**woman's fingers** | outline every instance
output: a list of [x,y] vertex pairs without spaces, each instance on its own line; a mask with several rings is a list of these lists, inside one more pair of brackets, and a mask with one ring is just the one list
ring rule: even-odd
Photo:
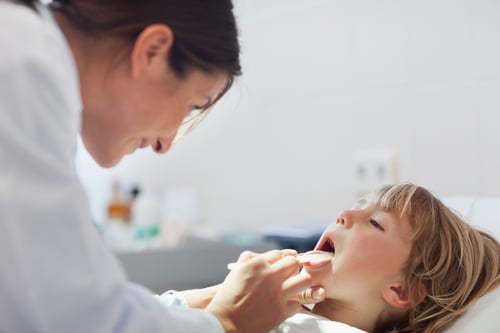
[[284,250],[272,250],[264,253],[260,255],[261,259],[268,262],[268,263],[273,264],[285,257],[296,257],[298,253],[294,250],[286,249]]
[[217,291],[220,285],[216,285],[214,286],[208,287],[200,289],[196,289],[186,290],[180,292],[183,296],[190,307],[195,308],[204,308],[211,302]]
[[299,262],[295,256],[288,255],[288,256],[283,257],[275,262],[270,264],[272,264],[271,269],[279,274],[283,274],[283,276],[290,276],[293,274],[297,274],[302,266]]
[[285,257],[290,256],[297,257],[297,251],[289,249],[284,249],[282,250],[273,250],[260,254],[249,251],[245,251],[241,253],[236,263],[229,263],[227,266],[229,270],[235,269],[243,263],[247,262],[255,258],[259,258],[258,260],[272,264]]
[[[207,307],[221,322],[227,332],[238,328],[238,332],[267,332],[284,320],[284,319],[300,310],[300,304],[296,299],[296,295],[310,287],[311,281],[308,274],[297,274],[301,266],[296,257],[296,251],[290,250],[275,250],[260,254],[246,252],[242,253],[230,272]],[[259,321],[248,321],[253,317],[258,317]]]
[[250,260],[259,254],[249,251],[245,251],[240,254],[238,259],[237,262],[246,262]]
[[282,285],[283,292],[286,299],[293,300],[298,300],[297,295],[303,292],[311,286],[311,277],[307,274],[295,274],[284,281]]
[[[326,296],[326,290],[320,286],[315,286],[311,287],[312,282],[312,278],[305,269],[299,274],[297,274],[296,267],[300,268],[302,264],[298,263],[298,267],[293,264],[294,257],[287,257],[289,258],[284,258],[274,264],[274,269],[285,276],[289,276],[289,278],[283,282],[282,286],[285,298],[299,303],[300,304],[315,304],[324,300]],[[331,260],[319,260],[309,264],[316,269],[321,269],[331,264]]]
[[[292,301],[296,301],[302,304],[314,304],[324,300],[326,293],[325,289],[320,286],[311,287],[312,281],[312,277],[306,272],[316,270],[320,271],[331,265],[331,258],[315,258],[301,263],[301,256],[297,257],[297,252],[294,250],[273,250],[262,254],[258,254],[250,252],[243,253],[240,257],[244,257],[261,261],[264,266],[270,265],[270,269],[280,276],[284,279],[282,286],[284,297]],[[233,269],[241,264],[239,259],[237,263],[232,263],[228,265],[228,269]],[[302,267],[306,268],[300,274],[297,274]]]

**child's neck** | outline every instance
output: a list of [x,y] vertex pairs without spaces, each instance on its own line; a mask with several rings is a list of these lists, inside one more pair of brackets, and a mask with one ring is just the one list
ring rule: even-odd
[[349,325],[363,330],[369,332],[373,332],[379,314],[378,309],[368,306],[363,307],[365,308],[357,307],[355,305],[332,299],[326,299],[326,300],[315,305],[312,311],[314,313],[330,319],[334,321],[342,322]]

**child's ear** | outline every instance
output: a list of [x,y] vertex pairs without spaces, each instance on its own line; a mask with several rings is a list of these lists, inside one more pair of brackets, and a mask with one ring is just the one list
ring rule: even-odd
[[[409,309],[412,305],[411,299],[401,284],[391,284],[384,289],[382,294],[385,301],[395,308],[404,309]],[[414,299],[414,303],[417,304],[421,302],[425,298],[426,294],[426,290],[424,286],[420,285],[419,291],[419,295]]]

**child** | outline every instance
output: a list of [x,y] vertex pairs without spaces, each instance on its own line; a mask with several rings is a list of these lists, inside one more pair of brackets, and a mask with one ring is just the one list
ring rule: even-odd
[[[500,244],[491,236],[473,228],[466,223],[426,189],[408,183],[384,187],[364,197],[352,208],[341,213],[334,224],[328,227],[318,242],[314,252],[306,254],[304,268],[313,278],[314,282],[326,288],[326,299],[312,307],[311,311],[304,311],[291,317],[274,329],[271,333],[358,332],[441,332],[482,296],[500,285]],[[325,256],[331,258],[329,265],[316,267],[315,262],[324,261]]]

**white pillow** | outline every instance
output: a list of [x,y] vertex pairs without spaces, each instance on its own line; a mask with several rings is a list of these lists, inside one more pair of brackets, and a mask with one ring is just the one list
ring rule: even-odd
[[460,214],[467,222],[476,227],[487,232],[500,240],[500,197],[485,197],[463,196],[449,196],[440,198],[445,204]]
[[495,289],[481,298],[461,317],[450,327],[444,332],[449,333],[500,333],[500,288]]

